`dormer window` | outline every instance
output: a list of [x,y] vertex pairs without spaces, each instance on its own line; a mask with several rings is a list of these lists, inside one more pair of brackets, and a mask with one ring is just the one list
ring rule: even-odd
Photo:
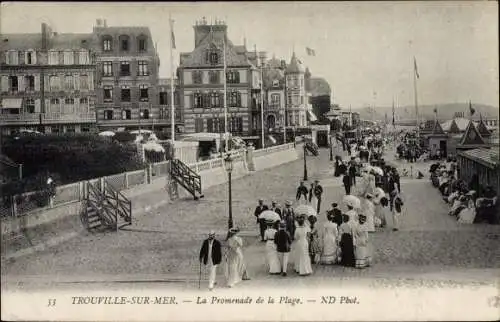
[[103,47],[103,51],[111,51],[112,49],[112,37],[110,36],[104,36],[102,41]]
[[207,51],[206,57],[209,64],[215,65],[219,64],[219,53],[214,49]]
[[239,76],[239,72],[237,71],[228,71],[226,77],[226,79],[227,83],[236,84],[240,82]]
[[28,51],[26,52],[25,53],[25,64],[30,65],[36,64],[36,53],[33,51]]
[[279,87],[279,80],[273,80],[272,85],[274,87]]
[[128,51],[129,49],[129,37],[127,35],[123,35],[119,37],[120,41],[120,50],[123,51]]
[[147,37],[143,35],[142,35],[137,38],[137,47],[139,52],[146,52],[147,50]]

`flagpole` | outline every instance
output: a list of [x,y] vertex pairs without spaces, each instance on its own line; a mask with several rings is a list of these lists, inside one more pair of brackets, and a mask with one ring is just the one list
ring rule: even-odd
[[171,82],[170,86],[171,96],[171,132],[172,148],[174,148],[175,138],[175,117],[174,96],[174,74],[173,53],[173,21],[169,13],[170,31],[170,52]]
[[265,140],[264,121],[264,101],[263,82],[263,62],[261,59],[260,64],[260,70],[261,76],[260,89],[261,95],[260,99],[261,105],[261,130],[262,144],[262,148],[265,148]]
[[419,141],[420,137],[420,131],[419,116],[418,105],[417,86],[417,71],[416,59],[414,56],[414,100],[416,116],[416,124],[417,138]]
[[224,85],[223,89],[224,95],[223,99],[224,109],[225,131],[225,151],[227,154],[228,150],[229,139],[228,136],[228,125],[227,104],[227,73],[226,52],[226,40],[224,35],[223,42],[223,85]]

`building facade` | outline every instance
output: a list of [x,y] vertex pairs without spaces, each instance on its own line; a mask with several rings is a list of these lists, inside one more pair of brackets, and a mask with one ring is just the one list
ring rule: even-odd
[[53,32],[48,25],[43,23],[39,34],[1,34],[2,41],[0,45],[1,82],[0,97],[1,104],[0,111],[0,125],[2,134],[12,134],[22,130],[37,131],[44,133],[79,132],[89,132],[95,129],[96,118],[95,109],[95,93],[94,89],[95,61],[93,46],[93,38],[91,34],[60,34]]
[[148,27],[108,27],[105,20],[98,19],[93,29],[93,35],[97,60],[96,72],[97,124],[100,130],[111,129],[122,129],[127,130],[136,129],[140,127],[165,131],[170,130],[170,118],[165,116],[164,109],[160,107],[158,87],[159,81],[159,68],[160,62],[151,33]]
[[312,107],[309,101],[309,96],[306,91],[305,80],[305,70],[303,65],[298,60],[294,52],[291,59],[291,60],[286,69],[285,75],[286,83],[286,102],[287,124],[296,127],[307,127],[308,123],[308,113],[312,113]]
[[[224,103],[224,84],[223,77],[226,77],[227,95],[226,99],[227,109],[228,131],[236,135],[245,137],[253,135],[252,122],[253,113],[259,108],[260,88],[260,73],[257,67],[255,53],[248,52],[245,46],[235,46],[227,36],[227,25],[221,21],[209,24],[204,18],[196,23],[194,27],[195,48],[191,53],[180,53],[180,63],[178,68],[180,104],[182,108],[184,121],[184,129],[186,133],[209,132],[224,132],[225,126]],[[226,75],[224,75],[224,58],[226,62]]]

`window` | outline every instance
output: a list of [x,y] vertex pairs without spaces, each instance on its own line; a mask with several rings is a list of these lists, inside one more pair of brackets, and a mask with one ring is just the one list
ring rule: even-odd
[[208,62],[213,65],[215,65],[219,63],[219,53],[218,55],[217,51],[210,51],[208,54]]
[[65,78],[65,89],[68,90],[74,89],[74,83],[73,76],[71,75],[66,75]]
[[209,71],[209,80],[210,84],[218,84],[219,82],[219,72],[217,71]]
[[57,98],[53,98],[50,100],[50,104],[53,105],[59,105],[59,99]]
[[87,51],[81,51],[78,53],[79,63],[81,65],[88,65],[90,62],[89,56],[89,52]]
[[203,97],[201,93],[194,93],[193,106],[193,108],[202,108],[203,106]]
[[220,107],[220,94],[217,92],[214,92],[210,93],[210,107]]
[[18,65],[19,61],[19,55],[18,51],[13,50],[9,50],[6,55],[6,64],[11,65]]
[[280,105],[280,95],[278,94],[272,94],[271,97],[271,104],[274,105]]
[[137,41],[138,51],[143,52],[147,51],[147,40],[146,36],[142,35],[140,36],[139,36]]
[[12,92],[17,92],[19,90],[18,77],[16,76],[9,76],[9,80],[8,78],[9,84],[9,91]]
[[130,120],[131,118],[131,110],[130,110],[126,109],[128,110],[123,110],[122,113],[122,119]]
[[66,98],[65,100],[65,104],[68,105],[74,105],[74,99],[72,98]]
[[112,101],[113,97],[112,92],[113,92],[113,88],[110,86],[104,86],[103,91],[104,96],[103,94],[104,101]]
[[202,118],[196,118],[195,121],[195,132],[203,132],[204,130],[204,122]]
[[89,89],[89,79],[88,75],[80,75],[80,88],[81,90],[85,90]]
[[302,96],[300,96],[300,103],[301,105],[304,104],[304,97]]
[[159,97],[159,104],[162,105],[168,105],[169,103],[168,104],[169,100],[169,97],[168,92],[160,92]]
[[122,35],[119,37],[120,45],[120,50],[123,51],[128,51],[129,49],[129,37],[126,35]]
[[29,113],[35,113],[35,103],[34,99],[26,99],[26,103],[25,108],[26,106],[26,112]]
[[131,100],[131,92],[129,87],[127,86],[122,86],[121,91],[121,101],[124,102],[130,102]]
[[279,80],[273,80],[272,85],[274,87],[279,87]]
[[105,110],[104,113],[104,119],[107,120],[112,120],[113,118],[113,110]]
[[61,127],[59,126],[52,126],[51,129],[51,133],[60,133],[61,131]]
[[237,107],[241,106],[241,96],[239,92],[235,91],[229,93],[228,92],[229,106],[233,107]]
[[138,75],[141,76],[145,76],[149,75],[148,70],[148,62],[146,61],[139,61],[138,64]]
[[130,76],[130,66],[129,62],[121,62],[120,65],[120,76]]
[[196,84],[202,84],[202,71],[193,71],[192,73],[193,83]]
[[112,40],[111,36],[104,36],[103,39],[103,51],[111,51],[112,49]]
[[237,71],[228,71],[226,77],[226,79],[227,83],[236,84],[240,82],[239,76],[239,72]]
[[66,125],[66,133],[74,133],[76,132],[75,127],[74,125]]
[[81,132],[90,132],[90,126],[88,125],[81,125]]
[[140,117],[143,119],[149,119],[150,117],[150,111],[146,109],[144,111],[143,109],[140,113]]
[[64,65],[73,65],[74,63],[74,53],[72,51],[66,50],[68,51],[64,51],[63,56],[63,61]]
[[28,51],[27,53],[26,51],[25,60],[25,64],[31,65],[35,63],[35,59],[34,59],[35,57],[34,52],[32,52]]
[[88,102],[88,98],[84,97],[83,97],[79,99],[80,104],[82,104],[87,105],[89,101]]
[[113,65],[111,61],[104,61],[103,64],[103,76],[112,76],[113,74]]
[[211,104],[210,94],[208,93],[202,95],[202,107],[205,108],[209,108]]
[[34,91],[35,89],[35,77],[30,75],[25,77],[25,90],[28,91]]
[[59,63],[59,52],[57,51],[50,51],[49,54],[49,65],[58,65]]
[[229,127],[229,131],[232,132],[243,132],[243,125],[242,118],[240,117],[231,117]]
[[140,101],[148,101],[148,86],[146,85],[140,85]]

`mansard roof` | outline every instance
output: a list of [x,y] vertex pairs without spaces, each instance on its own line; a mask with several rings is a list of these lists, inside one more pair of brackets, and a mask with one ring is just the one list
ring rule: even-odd
[[287,67],[286,72],[287,74],[300,73],[305,73],[304,68],[297,58],[294,51],[290,63]]

